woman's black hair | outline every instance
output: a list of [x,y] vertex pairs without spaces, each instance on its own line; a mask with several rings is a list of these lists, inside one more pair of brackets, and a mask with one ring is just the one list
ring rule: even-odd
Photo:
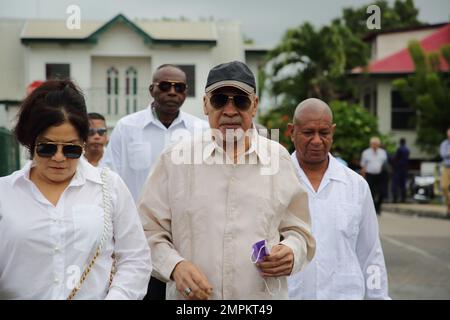
[[71,80],[49,80],[39,86],[26,97],[21,106],[18,115],[18,121],[14,129],[14,133],[17,141],[28,149],[31,158],[33,158],[37,138],[50,127],[60,125],[66,121],[73,125],[77,131],[81,140],[85,142],[88,136],[89,124],[85,100],[82,92]]

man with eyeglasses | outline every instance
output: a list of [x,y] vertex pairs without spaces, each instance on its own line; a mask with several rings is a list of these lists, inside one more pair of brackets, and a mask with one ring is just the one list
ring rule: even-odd
[[[234,61],[216,66],[209,72],[204,97],[204,112],[208,117],[211,130],[190,140],[185,140],[166,149],[161,155],[147,181],[138,206],[144,228],[152,253],[153,275],[167,283],[167,299],[284,299],[288,297],[287,276],[302,269],[314,256],[315,242],[310,231],[308,201],[306,191],[299,183],[288,152],[281,145],[258,134],[253,128],[252,119],[256,114],[258,100],[254,75],[243,62]],[[279,163],[275,170],[267,170],[275,162]]]
[[98,166],[103,156],[105,148],[108,142],[107,128],[106,121],[103,115],[97,113],[91,112],[93,113],[88,113],[88,117],[90,126],[84,154],[89,163],[96,167]]
[[[112,133],[102,164],[109,167],[120,175],[129,189],[136,203],[140,196],[142,188],[152,166],[165,146],[180,136],[179,132],[192,133],[197,128],[205,128],[209,127],[207,122],[182,111],[181,108],[187,96],[186,74],[176,65],[165,64],[158,67],[153,76],[153,80],[149,87],[149,91],[153,100],[147,108],[127,116],[119,120]],[[152,277],[146,299],[165,299],[165,285]]]

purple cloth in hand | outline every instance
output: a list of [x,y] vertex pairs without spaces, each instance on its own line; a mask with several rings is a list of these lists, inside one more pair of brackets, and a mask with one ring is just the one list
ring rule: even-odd
[[252,246],[253,250],[252,258],[255,263],[258,262],[262,262],[265,256],[269,255],[266,243],[266,240],[262,240],[257,242]]

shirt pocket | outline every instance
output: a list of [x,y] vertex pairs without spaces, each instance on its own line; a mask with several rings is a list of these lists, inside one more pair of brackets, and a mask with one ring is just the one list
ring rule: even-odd
[[102,236],[104,227],[104,212],[101,206],[82,204],[73,206],[72,209],[74,228],[74,246],[77,250],[88,253],[98,244]]
[[353,204],[341,203],[336,207],[337,211],[336,220],[336,225],[339,232],[347,238],[351,239],[355,239],[359,231],[359,224],[361,208],[361,205]]
[[152,157],[151,148],[151,143],[140,143],[142,142],[137,143],[131,143],[127,146],[128,156],[128,160],[131,168],[135,170],[143,170],[148,169],[151,165],[151,155]]
[[331,299],[348,300],[359,300],[364,299],[364,295],[365,291],[364,286],[364,279],[360,273],[355,272],[353,273],[339,274],[335,274],[332,281],[333,283],[333,289],[334,293]]

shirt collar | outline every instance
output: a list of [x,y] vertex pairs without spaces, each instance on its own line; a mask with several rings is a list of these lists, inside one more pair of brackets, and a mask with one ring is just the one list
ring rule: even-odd
[[[342,182],[346,184],[347,182],[344,166],[340,163],[329,152],[328,156],[329,160],[328,167],[322,179],[324,181],[328,179]],[[307,177],[303,170],[300,166],[296,154],[296,150],[291,154],[291,158],[294,163],[297,170],[298,170],[299,174],[302,179],[307,179]]]
[[29,159],[21,169],[13,173],[10,181],[12,186],[14,186],[17,182],[17,181],[22,179],[30,181],[29,180],[30,171],[33,165],[33,161]]
[[[251,133],[250,142],[250,146],[248,150],[243,155],[250,155],[255,152],[260,161],[262,165],[267,165],[270,163],[269,146],[269,140],[265,139],[258,134],[256,129],[252,129]],[[206,130],[204,135],[204,139],[207,143],[203,150],[203,161],[207,160],[216,151],[222,154],[224,153],[223,148],[218,145],[212,137],[210,130]]]
[[[142,128],[143,128],[152,123],[157,126],[162,128],[167,129],[161,122],[157,117],[156,113],[152,107],[153,103],[153,101],[148,107],[146,110],[150,111],[144,113],[144,117],[142,124]],[[192,129],[193,127],[189,121],[188,120],[185,113],[181,110],[180,109],[178,116],[174,120],[171,125],[172,126],[177,125],[175,124],[183,123],[186,128]]]
[[89,163],[85,157],[81,157],[79,160],[77,170],[73,180],[72,178],[73,182],[77,181],[80,185],[84,184],[86,180],[87,180],[91,181],[95,183],[102,184],[102,182],[99,168],[97,168],[93,166]]

